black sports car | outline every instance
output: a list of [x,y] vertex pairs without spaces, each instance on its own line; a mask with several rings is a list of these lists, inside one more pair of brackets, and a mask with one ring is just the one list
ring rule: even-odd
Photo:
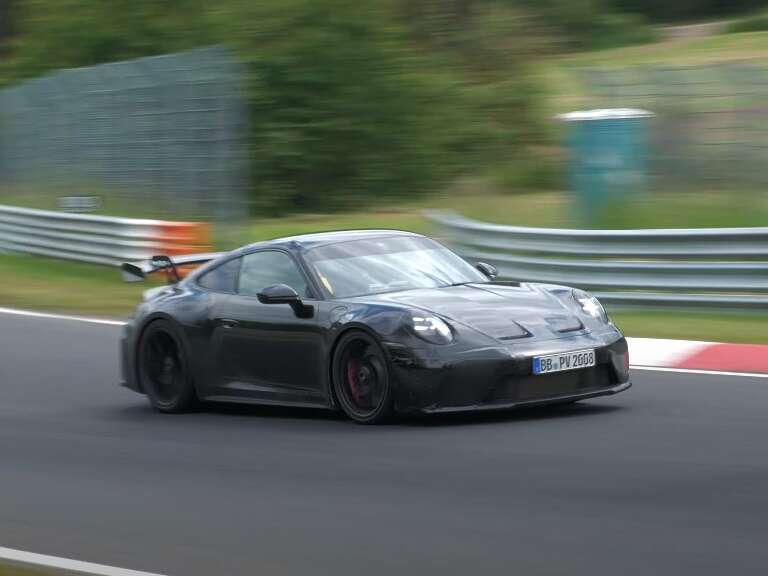
[[[125,387],[147,395],[154,408],[167,413],[191,409],[199,401],[229,401],[342,409],[351,419],[361,423],[382,422],[394,413],[500,409],[533,404],[570,402],[624,391],[630,386],[627,342],[597,300],[583,291],[562,286],[495,280],[496,270],[486,263],[473,266],[438,242],[420,235],[396,231],[348,231],[304,235],[256,243],[227,253],[176,257],[159,256],[146,263],[122,265],[125,280],[140,280],[148,273],[164,269],[172,283],[147,290],[134,318],[126,327],[122,342],[122,369]],[[176,266],[203,264],[181,280]]]

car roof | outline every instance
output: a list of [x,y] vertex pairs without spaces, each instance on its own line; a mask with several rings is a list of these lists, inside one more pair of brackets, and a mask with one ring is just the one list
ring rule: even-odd
[[254,249],[270,247],[279,247],[308,250],[320,246],[352,241],[380,238],[403,236],[421,237],[421,235],[412,232],[397,230],[373,230],[353,230],[320,232],[279,238],[250,244],[242,247],[240,251],[250,251]]

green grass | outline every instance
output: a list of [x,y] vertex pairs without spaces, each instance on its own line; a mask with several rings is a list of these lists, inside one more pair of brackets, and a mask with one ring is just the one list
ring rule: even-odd
[[697,64],[710,64],[731,61],[742,61],[746,60],[764,62],[768,60],[768,32],[758,31],[740,34],[721,34],[704,37],[668,40],[656,43],[574,55],[564,58],[569,64],[607,66],[611,67],[644,64],[686,65]]
[[728,33],[743,33],[760,31],[764,31],[768,30],[768,13],[762,12],[745,18],[737,20],[729,24],[725,31]]
[[[399,209],[381,209],[325,215],[299,215],[276,219],[255,219],[249,228],[245,242],[326,230],[365,228],[393,228],[430,234],[432,227],[420,214],[427,209],[450,209],[471,218],[494,223],[538,227],[582,227],[586,224],[578,219],[570,195],[563,192],[548,192],[513,194],[487,193],[477,189],[475,193],[465,190],[452,196],[438,196],[407,205]],[[768,194],[761,191],[698,191],[687,192],[658,192],[611,203],[600,217],[587,225],[594,228],[627,229],[650,228],[731,227],[768,226]]]
[[504,194],[484,191],[480,186],[467,185],[451,195],[438,195],[394,208],[380,208],[336,214],[314,215],[299,215],[276,219],[255,219],[249,229],[249,240],[253,241],[297,234],[329,230],[370,228],[399,229],[428,234],[432,229],[430,223],[422,216],[423,210],[454,210],[468,217],[491,222],[546,227],[567,225],[571,220],[567,194],[557,192],[543,193]]
[[768,193],[761,191],[660,191],[650,194],[612,203],[600,218],[590,223],[585,223],[576,218],[572,198],[568,193],[560,191],[504,193],[481,181],[475,180],[459,184],[449,192],[401,204],[395,207],[382,206],[342,213],[293,215],[279,218],[257,218],[252,220],[245,233],[239,240],[243,243],[297,234],[328,230],[366,228],[396,228],[428,234],[432,228],[422,216],[422,211],[429,209],[453,210],[471,218],[495,223],[539,227],[552,227],[637,228],[723,227],[768,226]]
[[81,313],[99,316],[122,316],[130,312],[139,301],[146,285],[124,283],[118,270],[114,268],[34,257],[0,254],[0,276],[3,280],[0,284],[0,306],[52,311]]
[[658,311],[632,311],[616,312],[611,314],[614,321],[627,336],[657,338],[664,338],[722,342],[768,344],[768,313],[756,314],[733,312],[723,313],[701,312],[694,311],[688,312]]
[[[83,314],[107,317],[123,317],[130,313],[140,299],[144,284],[127,284],[122,281],[117,270],[100,266],[13,255],[0,255],[0,273],[5,280],[0,286],[0,306]],[[612,314],[615,320],[628,336],[657,337],[736,342],[768,343],[768,315],[753,315],[733,313],[653,312],[620,312]],[[297,229],[284,224],[286,233],[295,233]]]
[[539,72],[550,96],[547,109],[552,114],[571,111],[589,105],[575,70],[582,68],[618,68],[641,65],[691,66],[726,62],[760,64],[768,62],[768,30],[735,34],[719,34],[711,36],[682,39],[670,39],[655,43],[605,50],[579,53],[555,58],[540,66]]
[[0,576],[51,576],[51,573],[47,571],[35,570],[8,565],[0,565]]
[[669,193],[659,192],[623,203],[617,203],[609,207],[605,214],[597,224],[600,228],[615,229],[659,228],[681,228],[764,227],[768,226],[768,192],[708,191],[696,191]]

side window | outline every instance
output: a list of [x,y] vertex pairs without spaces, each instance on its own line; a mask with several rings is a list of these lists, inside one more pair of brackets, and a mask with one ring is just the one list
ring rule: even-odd
[[244,255],[239,285],[239,294],[255,297],[263,288],[276,284],[285,284],[291,287],[302,297],[311,297],[305,278],[292,258],[283,252],[273,251],[265,251]]
[[196,282],[202,287],[213,291],[234,293],[236,290],[238,275],[240,270],[241,258],[235,258],[224,263],[207,272],[200,277]]

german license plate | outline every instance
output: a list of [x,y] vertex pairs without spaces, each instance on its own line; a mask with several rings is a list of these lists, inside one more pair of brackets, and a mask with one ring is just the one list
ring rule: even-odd
[[592,349],[542,356],[533,357],[533,374],[542,374],[582,368],[590,367],[595,365],[595,351]]

